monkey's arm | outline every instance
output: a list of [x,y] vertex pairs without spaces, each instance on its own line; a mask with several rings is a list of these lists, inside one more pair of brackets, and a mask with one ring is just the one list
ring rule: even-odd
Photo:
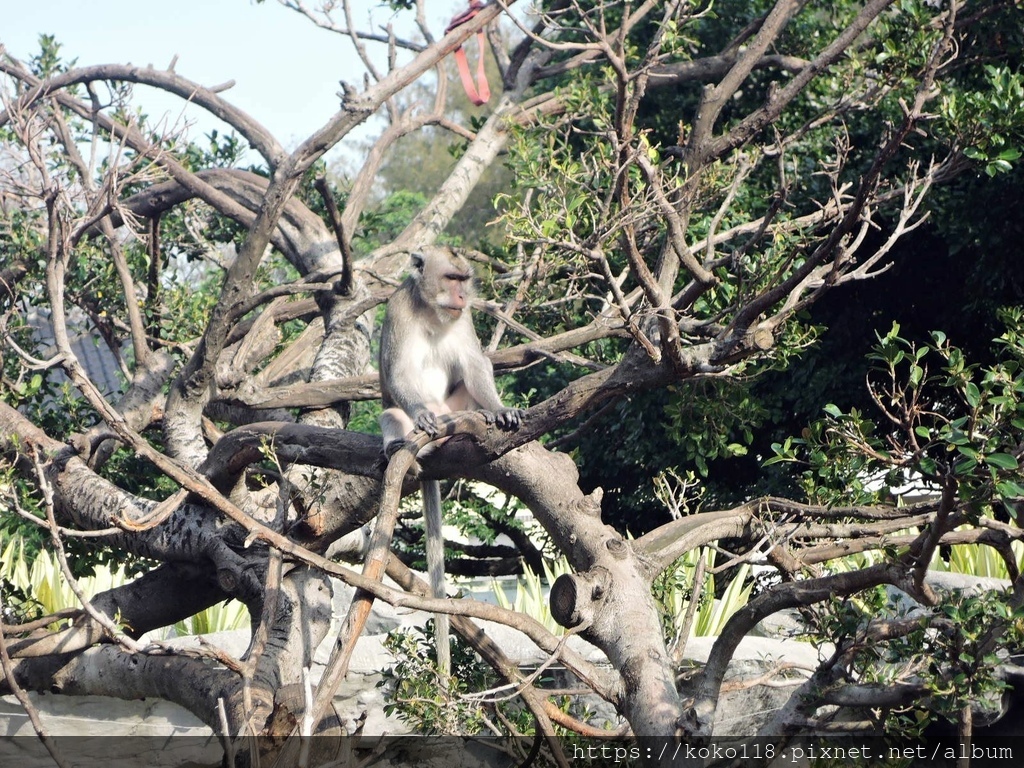
[[464,372],[464,384],[470,397],[484,413],[489,423],[496,423],[499,428],[509,430],[518,429],[523,415],[523,409],[505,407],[499,396],[494,379],[493,366],[481,349],[478,354],[470,358]]

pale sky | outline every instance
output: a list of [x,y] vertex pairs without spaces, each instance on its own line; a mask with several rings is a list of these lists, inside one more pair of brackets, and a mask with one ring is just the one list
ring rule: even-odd
[[[259,5],[249,0],[0,0],[0,41],[13,56],[24,60],[38,51],[38,36],[45,33],[56,36],[65,59],[77,59],[77,64],[131,63],[166,68],[177,54],[176,73],[210,87],[233,79],[236,85],[220,95],[266,126],[286,148],[291,149],[320,127],[339,109],[339,80],[344,79],[361,87],[363,71],[346,37],[316,27],[311,21],[271,0]],[[170,110],[172,123],[181,112],[180,99],[155,97],[149,89],[136,87],[136,100],[153,119]],[[365,21],[371,12],[376,23],[385,24],[391,13],[380,0],[354,0],[358,21]],[[432,22],[434,34],[440,37],[447,20],[462,3],[440,0],[433,5],[438,15]],[[219,124],[215,119],[202,119],[188,134],[197,139]],[[380,130],[379,124],[365,127],[359,134],[364,139]],[[187,112],[188,120],[195,120],[195,111]],[[316,6],[316,0],[307,0],[307,5]],[[345,153],[357,154],[351,146]]]

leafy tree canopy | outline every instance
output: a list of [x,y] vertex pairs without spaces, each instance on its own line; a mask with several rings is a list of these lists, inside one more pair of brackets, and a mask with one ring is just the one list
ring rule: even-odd
[[[400,691],[419,700],[411,717],[425,729],[470,731],[499,721],[510,735],[532,728],[546,759],[567,766],[561,737],[713,739],[726,669],[742,639],[779,610],[797,609],[812,640],[831,643],[822,663],[759,734],[777,747],[800,729],[829,727],[837,705],[857,709],[856,721],[905,735],[932,716],[950,719],[969,744],[975,716],[1006,687],[1004,647],[1020,648],[1021,433],[1024,423],[1017,207],[1024,112],[1020,8],[1010,0],[944,1],[549,3],[522,17],[498,3],[481,5],[441,38],[427,26],[424,1],[387,3],[413,33],[364,26],[347,2],[311,6],[281,1],[354,46],[367,74],[344,84],[338,113],[292,152],[227,98],[173,70],[68,61],[49,37],[29,62],[0,57],[0,226],[2,530],[54,551],[69,582],[100,561],[128,562],[134,580],[88,598],[74,615],[35,616],[25,590],[4,589],[2,690],[170,698],[228,738],[338,732],[327,713],[373,599],[446,614],[477,656],[459,653],[460,680],[439,680],[415,638],[394,638]],[[386,460],[375,427],[379,389],[373,365],[381,307],[416,251],[454,248],[478,265],[477,329],[509,403],[527,408],[521,429],[503,432],[478,412],[446,419],[449,440],[423,461],[423,476],[446,479],[451,519],[480,542],[453,544],[450,571],[467,574],[549,570],[556,554],[568,564],[551,586],[550,617],[604,651],[612,668],[597,667],[527,613],[470,599],[434,598],[413,571],[423,537],[398,500],[416,484],[405,476],[430,436],[417,431]],[[246,658],[209,660],[155,649],[140,638],[234,597],[254,619]],[[588,723],[540,679],[526,678],[472,622],[482,618],[515,627],[618,712],[619,724]],[[704,569],[714,567],[720,591],[746,599],[721,625],[706,666],[679,682],[688,621],[663,615],[684,579],[695,607]],[[131,92],[137,83],[162,89],[218,116],[229,128],[196,142],[158,131]],[[450,52],[481,30],[489,34],[494,99],[474,113],[453,92]],[[964,558],[955,547],[988,552],[1016,591],[970,595],[937,592],[928,574]],[[359,588],[312,701],[300,683],[330,625],[330,577]],[[388,122],[358,169],[328,172],[322,157],[374,113]],[[518,710],[464,698],[467,685],[491,686],[495,673],[520,693]],[[890,597],[897,588],[921,606],[911,621]],[[752,563],[775,575],[748,583]],[[372,522],[368,546],[349,542]]]

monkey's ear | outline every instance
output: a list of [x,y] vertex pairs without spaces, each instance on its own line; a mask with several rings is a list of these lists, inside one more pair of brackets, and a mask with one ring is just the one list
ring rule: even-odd
[[410,255],[413,268],[417,271],[422,273],[425,263],[425,258],[423,254],[419,252],[412,252]]

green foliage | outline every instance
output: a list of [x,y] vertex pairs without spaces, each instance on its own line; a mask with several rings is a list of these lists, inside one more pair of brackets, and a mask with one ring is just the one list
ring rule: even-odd
[[[463,138],[454,143],[448,131],[429,128],[400,139],[380,169],[379,179],[386,206],[388,200],[396,196],[419,195],[424,200],[429,199],[451,172],[468,144]],[[470,198],[444,230],[443,240],[499,254],[503,236],[501,228],[493,225],[497,214],[493,202],[497,195],[515,182],[512,172],[505,165],[493,164],[484,171]],[[446,74],[455,87],[449,87],[449,101],[453,103],[451,109],[467,114],[471,130],[477,131],[484,121],[482,111],[468,102],[461,88],[455,85],[459,78],[448,59],[445,64],[449,69]],[[500,79],[496,70],[492,71],[488,57],[488,69],[492,83]],[[434,93],[423,93],[422,99],[433,98]]]
[[155,501],[163,501],[175,492],[178,486],[165,475],[154,468],[153,464],[139,456],[133,451],[122,447],[116,450],[102,468],[101,474],[126,492]]
[[[956,544],[936,551],[929,565],[929,570],[944,571],[981,577],[1009,580],[1010,575],[1007,563],[997,551],[987,545],[977,544]],[[1018,570],[1024,570],[1024,543],[1018,541],[1011,544]]]
[[436,649],[433,639],[433,621],[428,621],[424,629],[398,630],[388,633],[383,645],[395,659],[395,665],[384,670],[380,685],[388,687],[389,702],[383,707],[386,714],[394,714],[414,727],[418,734],[469,735],[484,732],[496,708],[509,722],[518,723],[525,732],[531,719],[517,699],[493,701],[468,694],[488,690],[499,684],[499,680],[490,668],[457,636],[452,635],[451,673],[445,681],[441,679],[437,668]]
[[[634,201],[650,191],[633,166],[617,167],[615,142],[609,140],[616,117],[614,90],[606,88],[610,73],[596,70],[568,77],[558,91],[566,109],[510,132],[508,163],[515,171],[515,185],[499,198],[510,239],[543,248],[544,286],[531,289],[529,319],[546,328],[572,327],[603,306],[603,289],[584,279],[600,269],[594,253],[607,259],[610,274],[625,274],[624,293],[637,287],[626,267],[623,222],[642,220],[636,240],[648,256],[665,238],[656,215],[642,216],[617,206],[608,193],[623,178],[630,186]],[[791,222],[833,195],[822,169],[834,162],[840,169],[835,183],[856,183],[919,83],[920,72],[940,33],[933,3],[900,2],[839,63],[820,75],[774,126],[777,135],[795,132],[776,161],[767,162],[757,145],[717,163],[706,172],[688,213],[687,232],[691,239],[764,215],[779,192],[778,168],[784,168],[786,205],[774,214],[773,225]],[[791,478],[781,464],[762,476],[759,459],[781,435],[765,434],[794,415],[789,402],[799,397],[807,415],[818,412],[836,381],[823,369],[808,389],[776,377],[781,392],[766,390],[748,378],[738,385],[684,385],[668,404],[660,395],[643,395],[620,407],[580,442],[577,450],[584,486],[604,486],[611,523],[640,533],[660,521],[648,487],[653,474],[668,468],[681,472],[693,469],[705,477],[712,499],[742,498],[758,492],[792,490]],[[804,255],[826,234],[808,227],[787,232],[781,227],[761,246],[738,250],[733,263],[717,268],[718,285],[701,297],[694,309],[698,318],[727,317],[731,308],[777,281],[785,271],[799,269]],[[678,118],[692,113],[701,84],[683,84],[677,89],[650,89],[635,126],[638,153],[645,149],[672,186],[686,179],[663,149],[684,139],[687,128]],[[682,61],[718,52],[733,32],[765,11],[766,3],[720,2],[683,29],[671,29],[669,44]],[[811,56],[860,9],[856,4],[842,3],[799,15],[786,31],[784,46],[794,56]],[[778,73],[755,71],[723,113],[723,130],[751,108],[765,103]],[[749,376],[787,367],[818,334],[816,319],[808,318],[807,331],[790,327],[771,353],[779,356],[761,368],[742,371]],[[906,151],[927,154],[965,128],[955,116]],[[1005,119],[1008,134],[1020,118],[1001,109],[993,96],[984,106],[988,119]],[[719,206],[746,163],[753,168],[719,221]],[[549,368],[526,372],[538,394],[546,391]],[[626,48],[627,62],[655,30],[642,29]],[[983,87],[951,78],[942,95]],[[834,120],[818,120],[823,113],[848,101]],[[845,357],[825,365],[844,365],[854,377],[855,360]],[[889,184],[900,183],[894,160]],[[664,450],[667,439],[682,450]],[[853,347],[841,348],[840,355],[854,355]],[[863,313],[850,321],[854,327],[865,319]],[[676,292],[689,275],[683,270]],[[1009,84],[1003,97],[1013,99]],[[849,99],[864,92],[863,101]]]
[[[1021,374],[1023,313],[1015,308],[1002,314],[1008,329],[997,341],[1002,357],[991,366],[968,363],[962,350],[952,345],[944,333],[935,332],[930,343],[920,346],[901,337],[898,324],[877,341],[868,385],[874,401],[890,426],[886,431],[855,408],[845,412],[833,403],[825,407],[826,418],[811,426],[801,438],[791,438],[771,446],[776,456],[765,463],[802,462],[804,488],[809,497],[822,501],[868,501],[887,498],[911,477],[937,488],[949,479],[956,479],[962,498],[1002,501],[1011,516],[1016,516],[1014,501],[1024,497],[1024,481],[1017,456],[1020,432],[1024,425],[1024,378]],[[877,487],[872,491],[867,487],[869,480]]]
[[[4,605],[13,605],[17,614],[24,620],[52,614],[66,608],[79,608],[81,604],[65,577],[56,554],[42,549],[31,556],[22,537],[15,535],[0,538],[0,589],[4,590]],[[249,627],[249,614],[245,606],[233,600],[211,607],[174,625],[175,634],[180,635],[205,634]],[[92,575],[77,578],[78,586],[86,597],[90,598],[101,592],[121,586],[131,581],[130,571],[123,565],[110,567],[100,564],[92,567]],[[60,629],[56,623],[52,629]]]
[[[0,207],[0,258],[5,263],[12,263],[17,259],[33,255],[37,256],[31,262],[32,274],[41,276],[45,267],[45,260],[42,250],[45,244],[44,229],[40,226],[41,212],[28,209],[12,208],[8,211]],[[44,280],[40,279],[22,287],[33,297],[41,295],[44,284]]]
[[424,195],[420,193],[400,191],[386,198],[376,209],[366,212],[361,219],[360,236],[352,241],[360,253],[367,252],[380,243],[391,242],[410,222],[427,201]]
[[681,451],[686,463],[678,466],[695,466],[702,478],[709,475],[708,463],[716,459],[742,456],[747,453],[747,448],[753,439],[753,430],[765,416],[763,406],[751,397],[748,388],[735,383],[718,380],[695,380],[674,388],[665,412],[670,428],[670,438]]
[[[0,385],[0,400],[17,407],[49,434],[63,436],[86,430],[96,424],[96,416],[71,384],[52,375],[44,376],[19,365],[17,356],[11,355],[4,358],[4,380]],[[28,556],[32,557],[49,545],[49,537],[45,529],[25,518],[45,519],[42,495],[32,482],[0,461],[0,510],[12,510],[11,514],[0,514],[0,539],[6,536],[17,537],[25,546]],[[107,561],[113,556],[110,549],[99,550],[80,539],[73,539],[66,543],[75,575],[89,575],[94,564]],[[32,338],[26,335],[25,347],[31,349]],[[21,510],[25,516],[14,514],[15,509]]]
[[20,515],[12,513],[19,509],[23,514],[42,520],[41,501],[38,496],[23,478],[16,474],[13,467],[0,461],[0,508],[11,511],[10,514],[0,515],[0,542],[10,537],[18,536],[32,556],[40,549],[48,538],[41,527],[33,524]]
[[747,456],[762,426],[771,415],[762,396],[753,389],[751,379],[732,380],[710,379],[689,380],[663,391],[639,394],[614,406],[610,411],[581,442],[575,453],[585,488],[599,485],[605,489],[609,522],[639,535],[665,522],[665,505],[652,491],[660,472],[671,471],[682,477],[691,472],[700,477],[706,494],[705,504],[720,504],[738,490],[733,483],[721,480],[725,471],[723,467]]
[[190,273],[171,272],[161,289],[160,333],[163,339],[182,342],[196,338],[204,331],[211,311],[215,305],[223,275],[221,270],[205,262],[196,265]]
[[[196,171],[211,167],[218,168],[235,168],[239,166],[246,152],[242,139],[232,132],[223,136],[218,130],[214,129],[205,136],[207,142],[205,146],[197,142],[190,142],[181,147],[183,156],[182,162],[188,169]],[[250,171],[259,172],[257,168],[250,168]]]
[[964,155],[981,164],[988,177],[1009,172],[1020,157],[1024,143],[1024,80],[1019,72],[1015,72],[1004,66],[989,65],[984,68],[985,78],[983,89],[950,92],[944,99],[942,106],[943,128],[954,136],[954,140],[964,147]]
[[227,631],[246,629],[250,627],[251,618],[247,606],[236,600],[229,600],[211,606],[191,617],[175,623],[173,627],[175,636],[203,635]]
[[491,588],[497,604],[503,608],[527,615],[544,625],[547,630],[553,634],[560,635],[564,634],[565,628],[558,624],[551,615],[547,592],[558,577],[573,572],[566,558],[563,556],[553,561],[543,560],[543,575],[536,574],[527,566],[523,575],[517,579],[515,598],[510,602],[501,582],[493,579]]
[[1012,609],[1007,599],[1009,593],[952,591],[934,611],[934,616],[923,615],[910,631],[880,639],[869,631],[881,623],[908,618],[904,605],[894,600],[885,587],[878,587],[849,598],[835,598],[813,610],[814,628],[819,638],[851,651],[844,657],[848,675],[862,683],[886,686],[914,681],[927,689],[928,710],[883,710],[881,714],[886,733],[904,739],[920,737],[925,727],[937,717],[957,722],[965,705],[995,707],[1007,685],[997,673],[997,667],[1006,661],[1004,648],[1020,648],[1024,642],[1024,609]]
[[60,54],[61,45],[53,35],[41,34],[39,38],[40,51],[30,59],[30,68],[33,74],[42,78],[51,77],[66,71],[75,65],[76,60],[65,61]]
[[1000,647],[1020,648],[1024,639],[1024,608],[1012,609],[1003,595],[987,592],[975,595],[958,591],[940,607],[940,612],[949,620],[942,631],[924,635],[922,653],[932,661],[927,667],[926,680],[938,712],[955,721],[966,702],[982,702],[998,696],[1007,688],[1007,684],[995,675],[996,666],[1006,661],[998,651]]
[[[974,362],[942,332],[934,332],[927,343],[915,343],[903,337],[898,323],[877,338],[867,382],[874,409],[882,417],[875,421],[859,409],[827,405],[824,417],[795,438],[776,443],[769,463],[790,462],[802,467],[805,493],[818,504],[900,502],[903,494],[916,490],[937,496],[942,489],[955,489],[959,530],[1003,525],[1016,515],[1024,487],[1020,464],[1020,435],[1024,425],[1024,378],[1020,367],[1024,357],[1024,313],[1016,308],[1002,312],[1005,331],[994,344],[994,359],[989,365]],[[903,631],[871,633],[882,622],[906,622],[907,603],[895,600],[888,588],[879,587],[850,597],[836,598],[813,612],[816,636],[850,652],[842,657],[852,680],[885,685],[911,681],[923,684],[928,692],[928,712],[881,712],[888,732],[913,737],[937,715],[958,722],[965,706],[994,705],[1006,686],[995,669],[1006,660],[999,648],[1019,649],[1024,641],[1024,612],[1013,608],[1007,592],[952,592],[934,609],[917,608],[921,620]],[[1002,551],[981,543],[937,547],[931,556],[930,568],[1004,579],[1013,575]],[[831,568],[856,570],[907,556],[905,547],[884,547],[831,563]],[[1017,572],[1024,561],[1024,546],[1017,540],[1011,550]],[[919,529],[899,532],[901,536],[920,535]]]
[[374,434],[380,434],[378,418],[382,410],[381,404],[376,401],[361,401],[352,403],[347,428],[353,431]]
[[[721,583],[717,587],[714,572],[717,553],[709,548],[700,548],[688,552],[658,576],[652,586],[653,594],[661,609],[666,637],[675,638],[674,642],[685,641],[682,635],[687,614],[693,601],[697,600],[697,607],[688,637],[709,636],[718,636],[731,616],[748,602],[753,586],[750,564],[744,563],[738,566],[722,588]],[[706,568],[701,585],[694,584],[698,563],[702,558],[705,562]],[[719,597],[717,589],[722,589]]]

